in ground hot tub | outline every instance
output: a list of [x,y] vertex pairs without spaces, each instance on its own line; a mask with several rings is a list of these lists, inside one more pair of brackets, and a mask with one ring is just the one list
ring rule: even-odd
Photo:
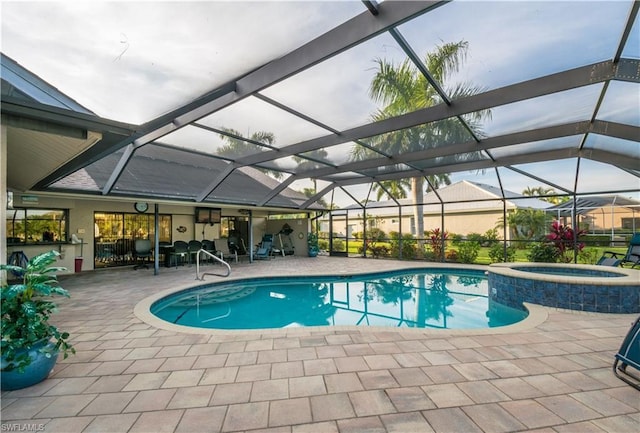
[[522,308],[522,303],[527,302],[552,307],[583,311],[607,313],[640,313],[640,270],[589,265],[533,263],[496,263],[489,266],[488,275],[489,295],[492,300],[511,307]]

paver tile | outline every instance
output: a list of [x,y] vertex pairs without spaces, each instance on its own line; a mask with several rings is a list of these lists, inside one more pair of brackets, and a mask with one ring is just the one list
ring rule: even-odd
[[271,364],[271,378],[275,379],[304,376],[304,372],[303,361],[291,361],[289,362],[283,362]]
[[327,388],[327,392],[332,393],[347,392],[352,391],[365,390],[361,383],[356,373],[340,373],[338,374],[326,375],[324,378]]
[[80,395],[70,395],[55,397],[54,401],[36,415],[39,418],[47,418],[70,417],[78,415],[90,402],[96,398],[97,394],[84,394]]
[[169,409],[177,409],[199,407],[203,407],[208,405],[216,386],[212,385],[203,385],[205,386],[182,387],[177,389],[167,407]]
[[483,430],[488,432],[503,433],[511,432],[521,430],[525,427],[520,421],[499,405],[494,403],[489,404],[475,405],[463,407],[462,409],[473,421],[477,425]]
[[488,381],[474,381],[472,382],[466,382],[458,383],[457,387],[467,395],[475,402],[479,404],[511,400],[508,396],[502,392]]
[[157,370],[159,372],[169,371],[184,370],[188,370],[192,368],[197,359],[197,356],[185,356],[183,357],[175,357],[167,358]]
[[292,398],[285,400],[278,400],[270,402],[269,413],[269,427],[308,423],[312,421],[310,402],[308,398]]
[[314,359],[312,360],[307,360],[303,361],[303,367],[304,375],[311,376],[315,375],[330,374],[337,373],[337,368],[333,359]]
[[364,358],[365,361],[372,370],[388,369],[401,368],[397,361],[392,355],[386,354],[380,354],[378,355],[365,355]]
[[339,433],[337,423],[335,422],[319,422],[315,423],[312,423],[296,425],[292,426],[292,433]]
[[322,421],[342,419],[355,417],[355,413],[348,395],[345,393],[335,393],[337,394],[320,395],[310,397],[310,401],[313,421]]
[[[23,428],[23,431],[30,431],[29,428],[33,431],[44,431],[47,433],[80,433],[87,430],[84,429],[93,421],[94,417],[92,416],[75,416],[77,417],[55,418],[45,423],[33,423],[23,424],[18,428]],[[2,430],[5,431],[11,431],[10,429]]]
[[342,358],[336,358],[335,361],[337,369],[341,373],[363,371],[369,370],[369,367],[362,356],[349,356]]
[[450,408],[427,410],[422,413],[430,425],[436,432],[449,433],[483,433],[482,429],[475,424],[471,418],[460,408]]
[[151,432],[156,433],[173,433],[183,414],[183,410],[164,410],[166,411],[154,412],[147,412],[141,413],[137,420],[131,428],[128,433],[147,433]]
[[210,368],[206,369],[199,385],[221,384],[224,383],[230,383],[234,382],[239,368],[237,367],[225,367],[221,368]]
[[112,415],[104,415],[98,416],[84,429],[82,433],[103,433],[124,432],[128,432],[131,427],[136,421],[140,415],[139,413],[122,413],[124,414]]
[[337,422],[340,433],[387,433],[381,420],[377,417],[363,417],[361,418],[355,418],[343,420],[338,420]]
[[134,398],[124,410],[123,412],[143,412],[160,411],[166,408],[176,392],[176,389],[161,389],[159,390],[147,390],[138,392]]
[[157,373],[141,373],[136,375],[123,389],[123,391],[133,391],[155,389],[159,389],[168,377],[169,377],[170,373],[168,372],[161,372]]
[[317,375],[319,376],[308,376],[293,378],[289,378],[289,394],[291,398],[302,397],[325,394],[327,393],[325,382],[323,376]]
[[112,393],[104,393],[100,394],[88,405],[80,412],[80,415],[96,415],[117,414],[122,412],[123,410],[135,396],[137,392],[116,392]]
[[249,402],[251,393],[252,386],[252,382],[243,382],[241,383],[232,383],[216,385],[209,404],[217,406]]
[[197,385],[204,374],[204,370],[200,369],[201,370],[195,369],[197,370],[191,370],[175,371],[171,372],[167,378],[162,385],[162,388],[173,388],[193,386]]
[[372,390],[368,391],[355,391],[348,394],[356,413],[358,417],[364,417],[372,415],[377,415],[397,412],[390,399],[383,390]]
[[435,404],[430,400],[421,388],[417,387],[405,387],[401,388],[396,388],[385,390],[388,396],[398,411],[402,412],[417,411],[436,408]]
[[283,399],[289,398],[289,394],[288,379],[273,379],[275,380],[270,380],[254,382],[252,387],[250,402],[260,401]]
[[433,383],[431,379],[426,375],[422,369],[415,367],[409,367],[405,368],[390,369],[389,371],[400,386],[417,386],[431,384]]
[[411,412],[413,413],[395,414],[381,415],[380,418],[385,427],[387,433],[407,433],[411,432],[430,433],[434,432],[434,431],[423,416],[418,412]]
[[563,424],[564,420],[534,400],[522,400],[518,401],[503,402],[499,404],[528,428],[539,428],[549,426],[554,426]]
[[436,405],[439,408],[468,405],[474,403],[469,397],[453,384],[437,384],[435,385],[426,385],[421,387],[426,394]]
[[464,376],[451,366],[447,365],[440,365],[436,366],[423,367],[422,369],[427,375],[433,383],[438,384],[448,383],[459,382],[466,380]]
[[[2,421],[21,419],[29,419],[35,416],[39,412],[56,400],[56,397],[26,397],[15,401],[11,404],[2,408]],[[3,394],[3,399],[5,398]]]
[[601,417],[599,413],[593,410],[569,396],[563,395],[558,396],[542,397],[535,400],[546,407],[568,422],[575,422],[595,419]]
[[399,385],[396,381],[392,374],[387,370],[377,370],[373,371],[366,371],[357,373],[359,377],[361,382],[365,389],[380,389],[398,387]]
[[255,402],[253,403],[239,404],[229,406],[223,423],[222,432],[243,431],[254,429],[265,428],[268,426],[269,402]]
[[175,433],[216,433],[221,431],[222,426],[227,409],[225,406],[220,407],[207,407],[186,409],[175,430]]

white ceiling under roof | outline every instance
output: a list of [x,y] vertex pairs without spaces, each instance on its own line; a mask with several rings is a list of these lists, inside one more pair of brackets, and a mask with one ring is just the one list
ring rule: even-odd
[[[637,1],[493,2],[344,1],[340,2],[203,2],[4,2],[2,14],[2,44],[3,60],[2,120],[9,124],[9,157],[27,158],[11,149],[29,147],[31,152],[45,154],[41,134],[52,133],[52,125],[32,131],[33,122],[91,131],[90,136],[103,137],[69,155],[69,143],[48,142],[50,152],[61,148],[53,163],[37,168],[38,178],[8,181],[10,189],[156,198],[184,201],[298,209],[333,203],[343,206],[370,201],[372,185],[389,180],[446,175],[453,181],[467,179],[517,193],[529,186],[545,186],[565,195],[614,193],[637,197],[640,192],[640,47]],[[406,61],[431,83],[427,92],[436,95],[436,102],[390,115],[391,108],[369,96],[380,58],[397,66]],[[423,66],[425,57],[447,43],[466,43],[466,55],[445,81],[436,80],[440,73]],[[5,67],[11,59],[35,75],[29,81]],[[52,102],[52,92],[67,95],[67,103]],[[396,146],[400,130],[409,139]],[[379,110],[385,110],[384,120],[374,120]],[[99,17],[99,26],[86,17]],[[465,95],[458,89],[474,89]]]

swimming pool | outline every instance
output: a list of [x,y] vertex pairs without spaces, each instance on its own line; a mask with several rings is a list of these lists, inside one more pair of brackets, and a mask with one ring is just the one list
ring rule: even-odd
[[411,269],[407,270],[364,275],[297,277],[264,277],[201,285],[169,295],[153,303],[150,308],[151,313],[166,322],[189,327],[216,329],[261,329],[343,325],[451,329],[488,328],[509,325],[523,320],[528,314],[524,309],[508,307],[489,299],[487,279],[483,271],[440,269]]

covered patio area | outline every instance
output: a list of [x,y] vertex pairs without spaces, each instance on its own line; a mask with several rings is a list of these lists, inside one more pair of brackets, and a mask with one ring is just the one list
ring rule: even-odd
[[[262,331],[175,332],[151,326],[133,311],[138,302],[162,290],[196,285],[194,267],[165,268],[159,277],[149,271],[126,268],[87,272],[60,276],[61,284],[72,296],[62,301],[54,322],[69,333],[78,353],[58,363],[51,377],[34,387],[2,393],[2,431],[24,428],[48,432],[190,432],[353,433],[398,432],[637,432],[640,424],[640,402],[637,391],[616,378],[611,371],[612,360],[635,316],[583,313],[533,306],[529,318],[517,325],[487,330],[440,330],[351,327],[294,328]],[[322,274],[338,268],[340,273],[370,272],[418,266],[415,262],[350,258],[289,256],[250,264],[232,262],[232,278],[295,274],[303,275]],[[206,276],[206,283],[221,278]]]

